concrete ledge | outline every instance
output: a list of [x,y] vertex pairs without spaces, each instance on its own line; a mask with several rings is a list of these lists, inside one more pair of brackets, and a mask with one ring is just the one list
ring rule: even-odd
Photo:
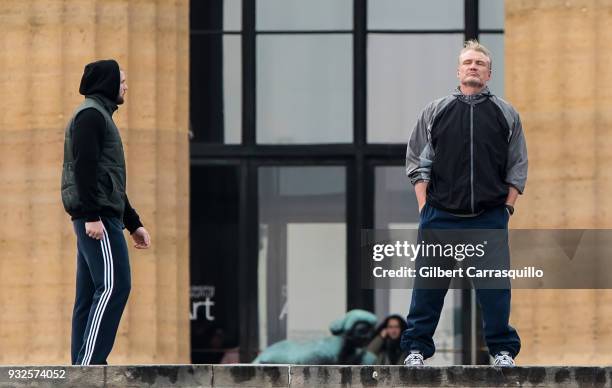
[[314,387],[329,388],[352,387],[562,387],[612,387],[612,367],[532,367],[498,368],[481,366],[425,367],[378,366],[329,366],[257,365],[239,364],[235,365],[164,365],[76,367],[70,366],[0,366],[0,387],[76,387],[80,388],[97,387],[227,387]]

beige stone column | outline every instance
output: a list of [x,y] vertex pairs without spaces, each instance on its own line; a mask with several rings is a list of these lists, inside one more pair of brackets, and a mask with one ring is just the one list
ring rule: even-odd
[[[612,0],[506,0],[505,50],[506,70],[505,78],[507,98],[520,111],[527,138],[530,163],[527,188],[524,196],[520,198],[511,228],[554,228],[567,229],[612,227],[612,92],[612,26],[610,22]],[[612,334],[609,328],[612,323],[612,292],[604,290],[513,290],[512,321],[523,338],[523,349],[518,361],[522,364],[609,364],[612,360]]]
[[129,89],[125,103],[114,116],[122,134],[128,166],[128,191],[130,200],[153,237],[153,248],[148,251],[130,250],[132,274],[132,293],[121,323],[110,363],[172,363],[189,362],[188,187],[189,172],[188,125],[189,69],[188,0],[2,0],[0,6],[0,135],[0,291],[0,364],[61,364],[70,362],[70,324],[75,285],[75,241],[70,220],[62,208],[59,187],[63,154],[63,135],[65,124],[82,98],[77,92],[84,64],[97,59],[115,58],[127,73]]

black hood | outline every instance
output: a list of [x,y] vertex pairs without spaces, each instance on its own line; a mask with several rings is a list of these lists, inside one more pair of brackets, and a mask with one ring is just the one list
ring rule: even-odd
[[120,81],[120,69],[118,63],[114,60],[111,59],[107,60],[102,60],[90,63],[85,66],[79,89],[80,94],[88,96],[97,94],[101,95],[114,102],[116,101],[119,93]]

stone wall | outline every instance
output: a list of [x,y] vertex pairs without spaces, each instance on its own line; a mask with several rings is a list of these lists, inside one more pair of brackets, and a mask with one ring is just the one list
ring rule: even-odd
[[[516,215],[510,224],[515,228],[556,228],[567,229],[612,227],[612,55],[612,1],[582,0],[506,0],[505,51],[506,70],[505,79],[507,98],[520,112],[527,139],[530,165],[526,194],[518,200]],[[612,360],[612,292],[604,290],[514,290],[511,320],[523,338],[523,350],[517,361],[523,364],[561,365],[566,364],[610,364]]]
[[69,363],[70,322],[75,286],[75,241],[70,220],[62,208],[59,189],[65,124],[82,98],[77,92],[84,64],[97,59],[115,58],[126,72],[129,89],[125,103],[114,116],[123,137],[128,167],[128,191],[130,199],[152,236],[153,248],[148,251],[130,250],[133,285],[128,307],[124,314],[109,363],[172,363],[189,361],[188,276],[188,87],[189,83],[188,0],[1,0],[0,6],[0,220],[0,364],[40,364]]

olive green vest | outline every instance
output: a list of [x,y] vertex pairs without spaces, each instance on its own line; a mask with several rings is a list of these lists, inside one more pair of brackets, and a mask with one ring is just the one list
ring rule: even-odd
[[115,216],[122,220],[125,203],[126,179],[126,171],[123,147],[119,131],[107,109],[96,99],[87,97],[84,101],[76,110],[65,131],[64,158],[61,186],[62,199],[65,210],[73,216],[83,214],[82,204],[76,186],[73,164],[74,160],[72,139],[74,127],[74,120],[78,113],[87,108],[94,108],[102,114],[106,122],[106,127],[98,167],[96,172],[97,178],[97,186],[95,196],[97,202],[101,209],[101,214],[109,216]]

